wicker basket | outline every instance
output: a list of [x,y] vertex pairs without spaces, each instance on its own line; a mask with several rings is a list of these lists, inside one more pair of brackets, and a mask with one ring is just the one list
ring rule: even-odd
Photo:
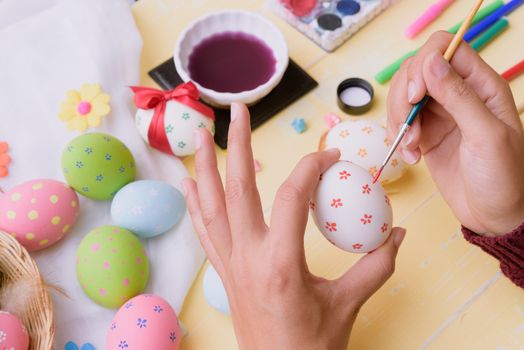
[[37,283],[37,291],[38,297],[30,298],[27,314],[20,319],[26,327],[30,337],[30,350],[52,350],[54,337],[53,309],[51,300],[36,264],[27,251],[10,235],[4,232],[0,231],[0,288],[22,278],[29,278]]

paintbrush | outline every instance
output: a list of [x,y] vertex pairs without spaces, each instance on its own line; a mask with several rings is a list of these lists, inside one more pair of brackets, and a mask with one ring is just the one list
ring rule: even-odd
[[[383,163],[373,179],[373,183],[376,183],[380,176],[384,168],[388,163],[400,143],[408,130],[413,123],[423,107],[426,105],[430,97],[427,94],[422,100],[413,106],[390,149]],[[449,62],[460,44],[463,38],[475,15],[483,2],[483,0],[477,0],[465,19],[446,50],[443,57]]]

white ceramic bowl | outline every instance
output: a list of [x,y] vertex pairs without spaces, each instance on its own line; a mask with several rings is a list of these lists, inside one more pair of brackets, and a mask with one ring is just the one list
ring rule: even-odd
[[176,45],[174,55],[175,66],[180,77],[186,82],[191,80],[188,68],[190,56],[195,46],[205,39],[215,34],[231,31],[236,32],[242,32],[255,36],[264,42],[273,52],[276,63],[274,73],[267,82],[253,89],[236,93],[220,92],[206,88],[194,81],[205,101],[216,106],[229,107],[232,102],[241,102],[247,104],[253,104],[265,96],[280,82],[289,62],[287,45],[283,36],[276,26],[262,16],[250,12],[239,10],[226,10],[209,14],[194,21],[181,33]]

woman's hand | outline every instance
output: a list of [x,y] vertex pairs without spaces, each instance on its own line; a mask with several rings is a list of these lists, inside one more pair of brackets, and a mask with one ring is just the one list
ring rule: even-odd
[[197,149],[195,164],[198,183],[186,178],[183,185],[193,223],[209,259],[221,277],[227,292],[238,343],[241,349],[346,349],[351,328],[360,307],[393,273],[397,252],[406,231],[395,228],[385,244],[362,258],[337,280],[329,281],[311,274],[306,263],[303,238],[308,217],[308,203],[317,185],[320,174],[337,161],[340,155],[337,149],[311,154],[303,158],[290,176],[279,189],[273,206],[270,227],[265,224],[259,195],[256,185],[250,139],[250,122],[248,110],[244,105],[233,104],[228,146],[226,186],[225,192],[218,172],[214,146],[211,134],[205,128],[197,133]]
[[393,80],[388,99],[388,136],[394,138],[413,104],[421,100],[426,92],[432,98],[412,127],[405,136],[400,151],[401,156],[409,163],[415,164],[423,154],[425,161],[438,188],[460,222],[471,230],[484,235],[500,235],[512,231],[524,221],[524,134],[510,89],[507,83],[466,44],[462,42],[449,65],[441,56],[452,39],[452,34],[440,32],[433,35],[417,55],[404,64]]

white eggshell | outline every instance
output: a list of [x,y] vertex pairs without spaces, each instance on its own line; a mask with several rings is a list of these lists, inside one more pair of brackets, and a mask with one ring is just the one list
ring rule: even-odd
[[[386,129],[372,120],[359,119],[361,120],[348,121],[342,122],[335,126],[328,132],[325,142],[325,148],[338,148],[341,152],[341,160],[351,161],[365,169],[374,177],[388,153],[391,144],[387,138]],[[390,161],[383,171],[380,179],[382,184],[392,182],[400,178],[406,170],[406,164],[396,152]]]
[[206,271],[204,276],[203,285],[204,295],[207,301],[212,307],[225,314],[230,314],[230,309],[226,292],[224,286],[220,277],[212,265],[209,265]]
[[[199,112],[175,100],[171,100],[166,103],[166,107],[164,115],[164,124],[166,135],[172,151],[175,155],[180,157],[195,154],[194,131],[200,128],[207,128],[213,135],[215,130],[214,121]],[[149,145],[148,136],[148,132],[154,113],[154,109],[145,110],[139,108],[136,113],[135,122],[141,136]]]
[[177,350],[179,349],[182,336],[179,323],[175,312],[168,302],[159,296],[148,294],[142,294],[131,299],[118,310],[109,328],[106,340],[106,350],[131,350],[135,349],[168,350]]
[[391,231],[392,223],[392,209],[387,196],[380,183],[373,184],[371,175],[364,169],[355,164],[345,161],[339,161],[323,174],[310,204],[312,215],[317,226],[327,239],[336,246],[347,251],[357,253],[367,253],[377,248],[386,241]]
[[28,333],[26,329],[19,319],[14,315],[4,311],[0,311],[0,349],[5,350],[3,349],[27,350],[29,346],[29,337]]
[[185,200],[182,194],[175,188],[169,184],[161,181],[147,180],[139,180],[126,185],[116,194],[112,202],[111,209],[111,215],[113,220],[116,225],[130,230],[141,238],[148,238],[156,236],[166,232],[179,222],[186,210]]

